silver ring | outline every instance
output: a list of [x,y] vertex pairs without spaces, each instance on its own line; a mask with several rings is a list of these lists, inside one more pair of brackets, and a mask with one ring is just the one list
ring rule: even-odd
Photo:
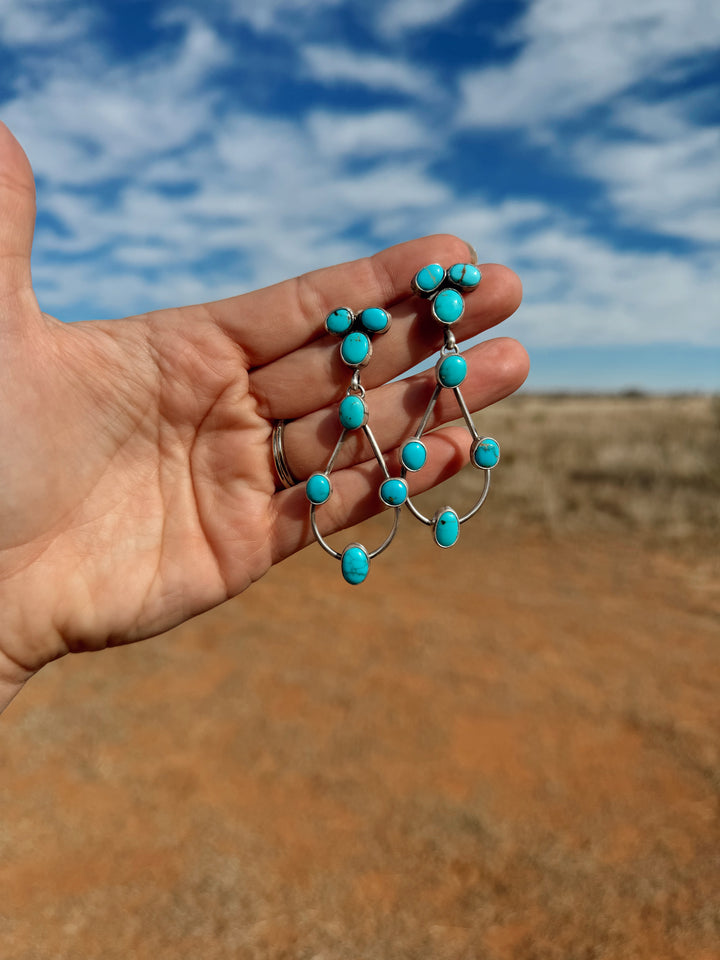
[[299,480],[295,477],[287,462],[283,442],[283,437],[285,425],[289,421],[283,420],[276,420],[273,427],[272,436],[272,454],[276,473],[282,487],[286,489],[298,484]]

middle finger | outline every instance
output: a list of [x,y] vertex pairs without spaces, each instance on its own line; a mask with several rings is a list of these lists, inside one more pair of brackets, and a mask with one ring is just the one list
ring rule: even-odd
[[[259,413],[269,419],[296,419],[324,407],[343,394],[351,378],[351,369],[341,361],[339,338],[326,336],[250,373],[250,388],[257,401]],[[362,384],[367,388],[375,387],[398,376],[437,351],[443,340],[441,325],[431,317],[429,304],[413,296],[392,307],[393,324],[387,333],[375,338],[373,358],[362,372]],[[486,264],[481,267],[483,276],[478,288],[465,297],[465,314],[452,328],[459,341],[466,340],[499,323],[515,311],[520,301],[520,283],[514,272],[499,264]],[[336,304],[358,311],[374,304]]]

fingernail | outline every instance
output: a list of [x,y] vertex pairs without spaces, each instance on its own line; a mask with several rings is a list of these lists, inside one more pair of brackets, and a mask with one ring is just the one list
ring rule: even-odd
[[466,241],[465,242],[470,254],[470,261],[473,265],[478,263],[478,256],[476,251],[473,245]]

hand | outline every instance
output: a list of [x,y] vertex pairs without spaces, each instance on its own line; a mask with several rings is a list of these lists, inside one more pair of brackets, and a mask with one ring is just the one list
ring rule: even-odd
[[[409,280],[426,263],[467,261],[468,247],[456,238],[441,236],[404,243],[367,259],[321,270],[256,292],[208,304],[170,309],[120,320],[65,324],[41,312],[31,286],[30,259],[35,210],[33,174],[17,140],[0,124],[0,333],[3,357],[0,378],[0,709],[42,665],[68,652],[91,650],[150,637],[243,591],[275,564],[312,540],[303,485],[278,492],[270,445],[274,419],[290,419],[284,435],[288,462],[300,480],[325,466],[338,435],[337,405],[351,374],[339,359],[337,341],[324,334],[324,317],[337,306],[391,308],[393,328],[375,342],[373,360],[362,373],[373,430],[383,450],[390,450],[412,433],[433,387],[432,370],[395,384],[387,382],[437,350],[442,336],[428,316],[427,304],[410,295]],[[318,513],[323,533],[339,530],[379,511],[379,469],[362,436],[351,436],[333,474],[334,496]],[[494,340],[468,350],[469,373],[462,390],[473,411],[506,396],[521,384],[527,372],[527,355],[513,340]],[[505,319],[520,304],[520,283],[511,270],[488,264],[478,291],[470,295],[457,335],[465,339]],[[468,434],[452,426],[427,437],[429,464],[414,478],[413,493],[434,485],[467,463]],[[432,426],[459,416],[453,396],[437,406]]]

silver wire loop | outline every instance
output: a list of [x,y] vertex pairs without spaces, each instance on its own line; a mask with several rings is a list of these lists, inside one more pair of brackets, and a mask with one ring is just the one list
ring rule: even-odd
[[[323,537],[318,529],[316,517],[316,504],[311,504],[310,516],[311,526],[315,537],[319,545],[331,556],[337,560],[342,560],[342,554],[331,547]],[[368,552],[367,556],[369,561],[373,560],[388,548],[397,533],[402,506],[393,508],[395,514],[391,531],[383,543],[374,551]]]
[[[469,512],[462,516],[458,516],[458,524],[461,525],[465,523],[476,515],[482,507],[487,497],[490,488],[491,472],[489,469],[484,469],[485,477],[484,486],[478,499]],[[421,513],[412,501],[410,496],[408,495],[405,502],[409,510],[414,517],[427,526],[434,526],[435,522],[434,518],[429,518]],[[407,470],[403,467],[402,475],[404,480]]]
[[[471,439],[470,460],[473,465],[483,470],[485,476],[482,490],[476,502],[466,514],[460,517],[452,507],[443,508],[431,518],[426,516],[417,508],[408,494],[405,502],[411,514],[423,524],[435,528],[437,545],[444,547],[451,546],[456,541],[458,528],[477,514],[486,500],[490,486],[490,474],[492,467],[483,467],[475,456],[475,451],[482,442],[459,386],[468,370],[465,363],[461,368],[461,375],[456,383],[445,381],[442,374],[442,361],[451,356],[462,356],[454,332],[449,325],[460,319],[464,309],[463,294],[471,289],[475,289],[481,280],[480,272],[471,265],[457,264],[445,271],[439,264],[431,264],[418,272],[411,283],[412,291],[433,302],[432,313],[434,318],[443,324],[443,344],[439,352],[440,358],[436,368],[436,385],[420,422],[411,439],[420,442],[430,422],[438,399],[443,389],[452,389]],[[448,542],[442,542],[437,535],[437,529],[443,512],[453,515],[456,533]],[[435,303],[447,288],[454,289],[459,295],[460,305],[451,301],[438,314]],[[409,471],[401,457],[401,476],[404,481]],[[457,267],[461,268],[459,278],[453,274]],[[469,265],[469,281],[464,278]]]
[[272,437],[272,453],[275,470],[280,484],[284,489],[288,489],[293,486],[297,485],[299,481],[293,473],[287,461],[283,441],[285,425],[290,421],[282,420],[276,420],[273,426]]
[[356,369],[354,373],[351,381],[346,391],[346,396],[358,396],[362,399],[364,399],[366,392],[360,381],[360,376],[359,369]]
[[[397,533],[401,510],[400,497],[403,501],[408,487],[400,479],[391,477],[384,455],[368,423],[369,413],[364,401],[366,392],[361,382],[361,369],[368,361],[372,352],[372,335],[386,332],[390,324],[390,314],[381,308],[367,308],[356,314],[348,308],[342,308],[327,317],[326,328],[332,332],[333,326],[341,326],[344,337],[340,350],[341,360],[354,369],[339,410],[339,418],[343,428],[325,467],[317,476],[325,478],[317,490],[306,487],[306,494],[310,503],[310,523],[315,539],[325,552],[340,562],[344,579],[351,584],[361,584],[368,575],[371,561],[387,549]],[[385,479],[378,493],[380,500],[395,511],[390,533],[378,548],[371,552],[359,543],[349,544],[342,553],[330,546],[319,531],[316,514],[317,507],[327,502],[333,492],[330,477],[339,453],[349,431],[362,430]],[[361,350],[357,350],[352,337],[362,336]],[[345,311],[343,323],[337,324],[337,315]],[[348,398],[359,398],[363,406],[353,402]]]
[[[369,425],[365,424],[362,429],[386,479],[392,479],[381,450]],[[338,560],[342,558],[342,554],[332,548],[323,538],[318,529],[315,515],[316,505],[311,502],[310,517],[312,529],[318,542],[326,552]],[[394,538],[398,528],[401,506],[393,507],[395,514],[393,525],[390,533],[381,546],[374,551],[368,553],[368,560],[372,560],[384,551],[390,544]],[[348,433],[348,429],[343,429],[324,471],[326,475],[331,474],[335,461]]]

